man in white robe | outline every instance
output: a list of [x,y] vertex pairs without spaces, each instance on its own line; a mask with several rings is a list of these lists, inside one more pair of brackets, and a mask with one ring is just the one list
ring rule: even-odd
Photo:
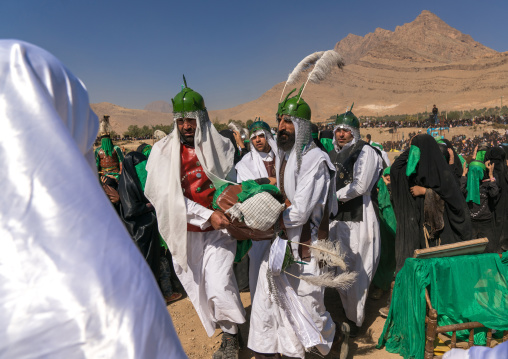
[[358,273],[357,281],[347,290],[339,290],[343,307],[351,329],[350,336],[355,337],[364,321],[365,313],[365,304],[369,287],[378,265],[380,254],[380,235],[379,226],[371,193],[380,177],[383,166],[382,158],[379,152],[360,138],[359,122],[352,112],[350,111],[337,116],[334,132],[334,149],[328,154],[337,171],[336,179],[337,197],[339,204],[338,214],[330,224],[330,239],[340,241],[345,254],[348,269]]
[[[280,262],[284,259],[286,241],[278,237],[272,246],[282,242],[282,250],[278,253],[274,250],[265,253],[260,269],[251,315],[248,347],[255,352],[255,358],[281,358],[281,354],[290,357],[304,358],[307,351],[314,347],[323,355],[328,354],[334,339],[335,325],[324,305],[324,288],[312,285],[292,276],[317,275],[324,273],[313,256],[296,243],[300,241],[315,242],[318,238],[318,230],[323,219],[327,217],[330,206],[337,202],[330,196],[334,190],[333,174],[334,169],[325,153],[315,146],[312,140],[310,125],[310,107],[300,98],[301,90],[297,96],[288,99],[290,92],[279,106],[278,115],[279,124],[278,141],[279,155],[276,161],[277,182],[280,189],[290,203],[286,210],[281,214],[280,226],[292,242],[292,251],[296,261],[305,261],[307,264],[293,264],[275,276],[271,263]],[[284,298],[295,305],[295,310],[289,308]],[[279,292],[275,293],[273,283],[278,283]]]
[[[242,160],[236,165],[237,175],[237,182],[240,183],[247,180],[263,179],[270,180],[271,184],[276,185],[275,159],[278,153],[276,142],[273,138],[269,125],[260,120],[255,122],[249,127],[250,137],[250,152],[242,158]],[[248,253],[249,257],[249,284],[251,299],[251,303],[253,302],[259,273],[259,269],[265,253],[270,247],[270,241],[265,240],[261,241],[253,241],[252,246]]]
[[129,235],[99,184],[93,150],[99,124],[97,117],[91,109],[86,88],[59,60],[41,48],[18,40],[0,40],[0,112],[0,151],[4,162],[0,177],[3,199],[0,204],[0,354],[5,358],[186,358],[157,284],[145,260]]
[[146,167],[148,173],[145,194],[156,210],[160,234],[167,243],[174,261],[175,272],[187,293],[207,333],[210,338],[218,327],[223,331],[221,348],[213,355],[214,359],[234,359],[238,357],[239,345],[238,324],[245,323],[245,314],[232,268],[236,250],[236,241],[224,230],[230,223],[223,213],[211,209],[215,189],[228,182],[225,177],[231,178],[234,171],[233,164],[234,152],[233,143],[218,133],[209,119],[202,96],[185,85],[184,89],[172,99],[175,123],[175,127],[172,133],[154,145]]

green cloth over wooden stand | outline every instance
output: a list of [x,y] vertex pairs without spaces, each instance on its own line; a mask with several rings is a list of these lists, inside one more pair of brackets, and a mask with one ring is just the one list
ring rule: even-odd
[[[407,258],[404,266],[397,275],[389,314],[377,346],[380,349],[384,344],[388,352],[397,353],[406,358],[423,359],[425,344],[425,319],[426,311],[425,288],[428,288],[432,306],[438,312],[438,326],[476,321],[481,323],[486,327],[499,331],[508,330],[508,252],[504,252],[502,260],[498,254],[486,254],[426,259]],[[485,343],[485,329],[479,328],[475,333],[475,344]],[[463,340],[468,339],[467,331],[457,332],[457,337]]]

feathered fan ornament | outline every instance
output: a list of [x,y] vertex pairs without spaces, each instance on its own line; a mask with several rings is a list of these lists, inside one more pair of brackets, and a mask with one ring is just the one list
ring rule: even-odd
[[355,272],[348,272],[345,260],[345,255],[342,251],[339,242],[335,242],[328,239],[316,241],[313,245],[309,245],[297,242],[288,241],[288,250],[286,250],[286,257],[284,261],[283,269],[294,263],[305,264],[304,262],[295,261],[289,248],[289,243],[293,243],[304,246],[309,247],[312,254],[317,260],[328,267],[338,267],[344,272],[338,275],[337,275],[332,271],[317,276],[309,275],[296,276],[284,270],[285,273],[289,275],[305,281],[313,285],[334,288],[343,290],[347,290],[356,281],[358,274]]
[[334,50],[329,50],[323,51],[316,52],[305,57],[293,70],[289,75],[281,95],[280,102],[287,84],[293,84],[299,80],[303,72],[313,66],[315,67],[309,73],[302,92],[302,94],[306,86],[309,81],[313,83],[317,84],[324,80],[335,67],[342,69],[345,65],[342,56]]

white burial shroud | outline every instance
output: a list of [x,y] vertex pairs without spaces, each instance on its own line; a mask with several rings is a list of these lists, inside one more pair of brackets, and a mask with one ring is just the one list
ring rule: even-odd
[[92,148],[98,129],[98,118],[90,109],[87,91],[81,81],[75,77],[51,54],[35,46],[15,40],[0,40],[0,154],[4,163],[0,178],[2,185],[2,199],[0,203],[0,351],[5,358],[185,358],[164,302],[149,267],[123,226],[99,184]]

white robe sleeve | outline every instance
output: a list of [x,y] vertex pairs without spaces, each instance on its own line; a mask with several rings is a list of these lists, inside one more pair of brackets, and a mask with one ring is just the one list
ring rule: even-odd
[[296,189],[293,203],[283,212],[283,219],[285,227],[289,228],[301,226],[305,224],[316,209],[317,206],[322,206],[324,212],[328,190],[330,178],[328,167],[324,161],[318,166],[318,167],[316,172],[307,174],[307,175],[299,180]]
[[377,180],[382,167],[381,159],[374,149],[368,146],[364,146],[354,166],[353,177],[353,182],[352,182],[341,189],[337,191],[337,199],[340,201],[345,202],[354,198],[368,194],[369,194],[372,189],[373,185]]
[[187,208],[187,223],[200,227],[201,229],[205,229],[211,225],[209,220],[214,211],[207,208],[191,200],[184,196],[185,203]]

